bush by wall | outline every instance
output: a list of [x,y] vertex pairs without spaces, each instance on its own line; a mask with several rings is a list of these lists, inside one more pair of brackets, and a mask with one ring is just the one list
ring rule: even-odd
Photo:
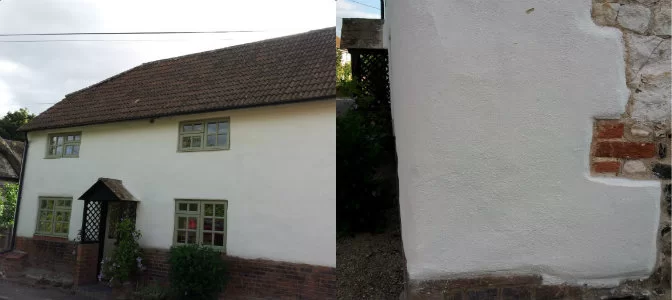
[[171,247],[169,256],[170,272],[170,283],[175,299],[186,299],[205,300],[216,299],[218,295],[224,288],[228,279],[226,264],[220,257],[220,253],[207,246],[193,245],[185,245]]

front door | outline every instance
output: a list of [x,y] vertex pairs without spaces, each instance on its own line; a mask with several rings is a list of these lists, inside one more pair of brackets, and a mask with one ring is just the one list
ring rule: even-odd
[[120,217],[120,202],[107,202],[108,208],[104,241],[103,257],[111,257],[114,250],[116,246],[116,230]]

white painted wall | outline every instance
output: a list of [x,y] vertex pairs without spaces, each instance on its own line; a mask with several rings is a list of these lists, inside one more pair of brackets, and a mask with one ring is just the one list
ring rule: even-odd
[[[60,159],[44,159],[48,132],[31,132],[28,137],[30,142],[17,236],[31,237],[35,231],[38,196],[68,196],[77,199],[100,177],[118,178],[140,201],[137,213],[137,228],[143,232],[141,246],[155,248],[170,248],[173,239],[174,198],[228,199],[228,225],[227,254],[245,258],[257,258],[331,266],[335,266],[335,100],[324,101],[193,115],[161,118],[152,123],[146,120],[50,131],[57,132],[82,130],[80,158]],[[227,151],[216,151],[177,153],[178,123],[183,120],[230,116],[231,149]],[[74,202],[70,226],[70,239],[74,238],[81,226],[83,202],[78,200]]]
[[615,284],[619,278],[647,276],[653,269],[656,252],[655,239],[659,216],[660,186],[659,182],[590,178],[588,166],[591,132],[594,117],[618,117],[624,110],[628,96],[625,80],[623,48],[618,30],[596,27],[590,17],[591,1],[511,0],[496,1],[390,0],[385,14],[388,24],[392,104],[399,162],[400,199],[404,249],[411,279],[443,278],[495,272],[541,273],[546,281],[587,282],[591,284]]

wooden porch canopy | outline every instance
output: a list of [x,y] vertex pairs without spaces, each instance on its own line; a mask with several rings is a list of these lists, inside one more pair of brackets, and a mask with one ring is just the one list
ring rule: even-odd
[[[114,216],[120,218],[114,222],[129,218],[135,223],[138,199],[133,196],[124,186],[121,180],[106,178],[99,178],[78,200],[85,200],[82,222],[81,233],[81,243],[98,243],[104,240],[108,212],[109,208],[108,203],[113,202],[119,203],[119,214]],[[102,245],[98,250],[102,252]]]

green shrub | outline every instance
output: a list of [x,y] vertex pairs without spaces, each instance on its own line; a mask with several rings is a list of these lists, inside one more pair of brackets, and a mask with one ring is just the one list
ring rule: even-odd
[[18,184],[12,183],[5,183],[4,185],[0,185],[0,230],[7,229],[11,228],[13,225],[17,199],[18,195]]
[[145,269],[142,263],[143,259],[143,253],[138,242],[142,234],[136,229],[133,221],[129,219],[123,219],[117,226],[117,245],[114,250],[111,258],[105,257],[101,263],[101,272],[98,276],[99,280],[107,280],[111,284],[115,282],[120,283],[126,282],[134,278],[141,271]]
[[170,269],[170,283],[176,299],[201,299],[206,300],[215,299],[225,286],[227,281],[227,271],[226,264],[221,258],[219,252],[207,246],[193,245],[171,246],[169,259]]

